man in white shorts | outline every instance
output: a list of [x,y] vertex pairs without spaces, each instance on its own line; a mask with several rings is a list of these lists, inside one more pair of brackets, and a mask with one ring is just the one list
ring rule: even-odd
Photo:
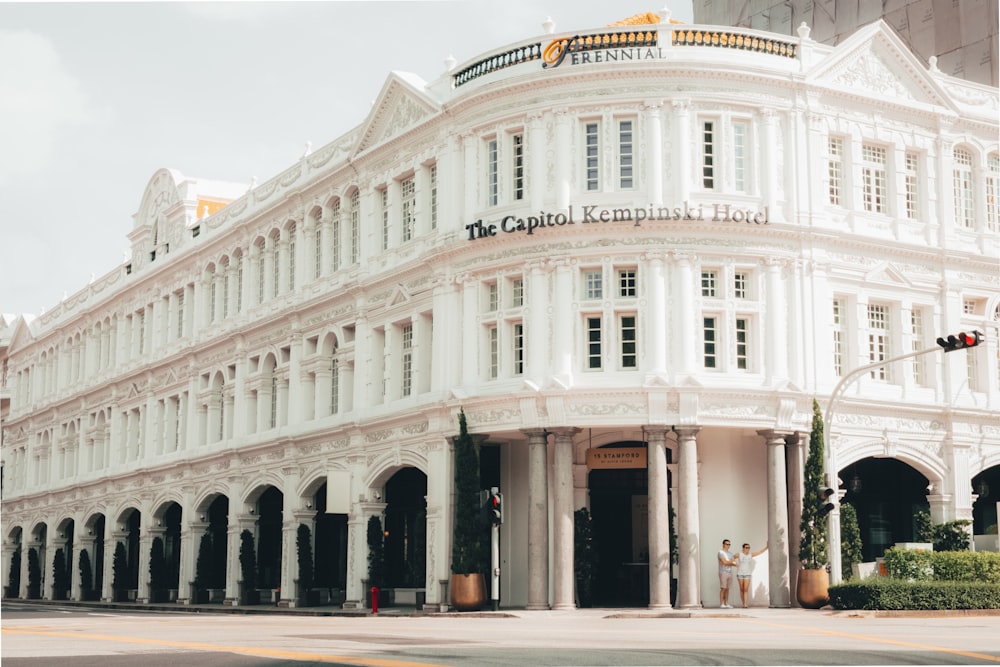
[[733,574],[733,569],[736,564],[733,555],[729,550],[731,544],[730,540],[726,539],[722,541],[722,549],[718,552],[717,557],[719,564],[720,598],[720,607],[724,609],[732,609],[731,605],[728,604],[729,590],[731,585]]

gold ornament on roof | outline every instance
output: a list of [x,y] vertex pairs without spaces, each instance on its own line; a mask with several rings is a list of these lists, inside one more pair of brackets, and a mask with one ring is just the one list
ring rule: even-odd
[[[638,25],[655,25],[660,23],[660,15],[654,12],[643,12],[610,24],[605,27],[612,27]],[[675,24],[681,24],[682,22],[671,18],[668,23]]]

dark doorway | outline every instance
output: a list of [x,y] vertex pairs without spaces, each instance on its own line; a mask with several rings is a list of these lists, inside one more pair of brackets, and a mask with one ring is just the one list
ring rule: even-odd
[[348,516],[344,514],[327,514],[327,485],[324,483],[314,496],[314,505],[317,509],[315,520],[315,574],[316,588],[327,588],[331,599],[339,599],[346,588],[347,562],[347,540]]
[[978,496],[973,506],[973,535],[997,535],[997,503],[1000,498],[1000,466],[993,466],[976,475],[972,480],[972,491]]
[[275,589],[280,587],[282,535],[283,495],[281,491],[274,487],[270,487],[262,493],[257,503],[259,516],[258,525],[258,573],[259,587],[266,589]]
[[841,503],[850,503],[856,510],[862,543],[862,553],[865,562],[870,562],[884,555],[885,550],[896,543],[915,541],[915,527],[914,518],[920,510],[927,511],[929,506],[926,498],[928,481],[925,476],[908,465],[895,459],[865,458],[843,469],[839,475],[847,491]]
[[404,468],[395,474],[385,486],[386,497],[384,554],[386,571],[386,582],[389,587],[424,588],[425,578],[427,476],[417,468]]
[[[590,509],[592,517],[593,540],[598,559],[593,592],[594,606],[647,606],[649,601],[647,468],[628,469],[592,470],[589,474]],[[633,447],[646,447],[644,442],[627,441],[605,446],[610,448]]]

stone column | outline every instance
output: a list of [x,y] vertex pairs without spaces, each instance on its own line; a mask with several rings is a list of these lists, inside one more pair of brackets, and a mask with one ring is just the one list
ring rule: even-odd
[[649,609],[670,608],[670,570],[671,566],[670,551],[670,524],[665,437],[668,428],[654,426],[647,429],[648,521],[649,588]]
[[[803,439],[800,434],[796,433],[786,437],[788,499],[789,535],[789,566],[790,576],[796,576],[801,567],[798,553],[801,536],[800,524],[802,513],[802,505],[804,494],[804,472]],[[790,601],[794,605],[795,599],[793,595]]]
[[552,341],[558,341],[558,347],[552,351],[552,375],[558,383],[567,388],[572,386],[574,349],[573,341],[574,321],[572,306],[572,301],[569,297],[573,292],[573,269],[568,259],[561,258],[552,261],[555,271],[555,282],[552,327]]
[[667,370],[667,342],[668,338],[666,328],[666,281],[664,271],[665,253],[655,251],[646,254],[646,265],[649,290],[647,315],[646,320],[647,361],[646,370],[648,376],[664,376]]
[[647,136],[645,143],[647,149],[646,176],[648,199],[651,204],[658,206],[663,204],[663,165],[662,146],[661,101],[648,101],[644,103],[646,131]]
[[567,158],[573,154],[572,147],[572,134],[571,119],[567,108],[563,107],[555,110],[556,117],[555,126],[555,177],[553,186],[555,197],[555,210],[560,211],[567,211],[570,201],[572,174],[572,160]]
[[697,445],[695,437],[701,427],[683,427],[675,429],[678,437],[678,489],[679,493],[678,512],[678,537],[679,555],[678,608],[701,608],[700,589],[700,533],[699,522]]
[[786,608],[790,606],[788,523],[788,497],[786,483],[785,458],[785,438],[792,434],[771,430],[760,430],[756,433],[766,439],[767,455],[767,496],[769,575],[769,606],[773,608]]
[[573,457],[573,436],[581,430],[576,428],[555,429],[555,443],[553,467],[553,564],[555,571],[554,582],[553,609],[575,609],[574,592],[575,579],[574,568]]
[[548,496],[547,483],[547,433],[542,429],[529,429],[524,431],[529,437],[528,470],[528,590],[526,610],[548,609],[548,511],[547,500]]

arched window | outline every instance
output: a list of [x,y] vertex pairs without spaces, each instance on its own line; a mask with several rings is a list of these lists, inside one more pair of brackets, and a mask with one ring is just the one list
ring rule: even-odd
[[954,151],[953,164],[953,180],[955,216],[955,225],[961,228],[974,229],[973,168],[973,160],[971,152],[957,147]]

